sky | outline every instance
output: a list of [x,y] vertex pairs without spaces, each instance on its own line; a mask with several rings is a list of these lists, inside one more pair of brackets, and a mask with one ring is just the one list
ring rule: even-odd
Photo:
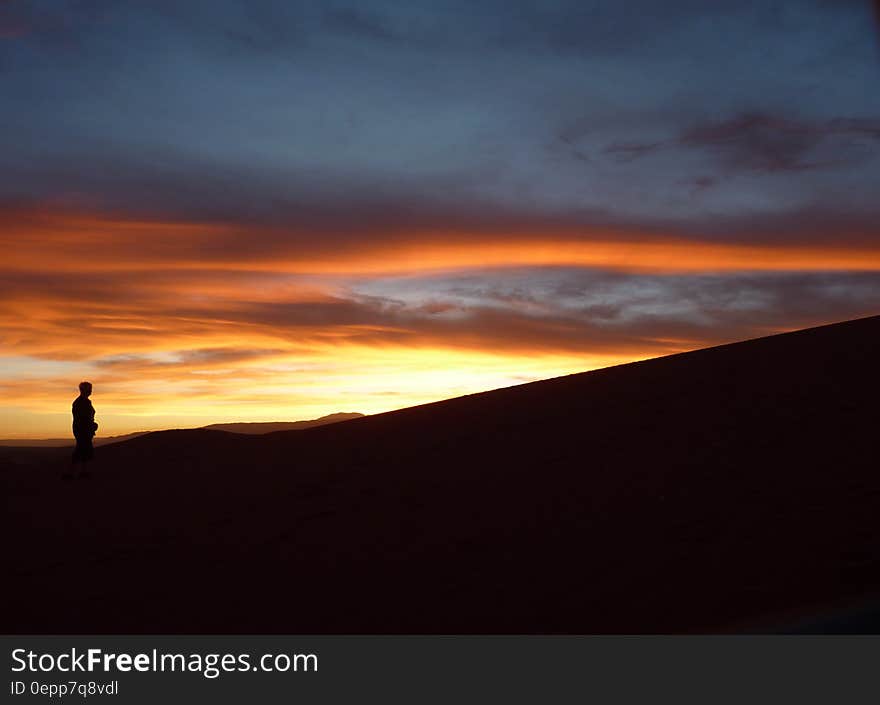
[[880,44],[872,2],[851,0],[667,0],[471,0],[247,1],[0,0],[0,350],[0,438],[52,437],[70,434],[70,406],[79,380],[90,379],[102,435],[227,421],[296,420],[344,410],[369,413],[767,334],[880,313]]

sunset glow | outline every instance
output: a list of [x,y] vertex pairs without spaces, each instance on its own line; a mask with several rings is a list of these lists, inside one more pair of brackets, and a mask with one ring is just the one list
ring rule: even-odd
[[[708,243],[677,236],[588,229],[578,235],[554,233],[551,229],[538,233],[441,233],[418,231],[396,236],[393,243],[353,241],[341,244],[318,233],[304,233],[291,229],[123,219],[49,213],[5,214],[0,243],[6,253],[6,267],[20,271],[45,271],[47,251],[53,254],[51,269],[59,274],[136,273],[157,268],[190,272],[254,272],[292,275],[401,276],[486,268],[558,266],[596,267],[627,272],[673,273],[751,271],[880,271],[880,245],[859,243],[860,233],[827,233],[828,244],[754,244]],[[842,245],[833,243],[842,234],[846,236]]]
[[[210,10],[117,3],[86,13],[70,2],[25,11],[26,3],[0,7],[0,93],[3,97],[0,201],[0,439],[69,436],[71,402],[80,379],[92,380],[102,435],[217,422],[299,420],[341,411],[369,413],[751,337],[876,313],[880,310],[880,218],[875,191],[880,167],[880,93],[863,89],[880,81],[865,14],[853,4],[813,3],[786,23],[737,5],[704,26],[693,7],[629,13],[601,31],[576,3],[547,12],[532,8],[463,11],[434,2],[331,12],[320,5],[278,4],[265,16],[224,0]],[[718,39],[746,35],[755,54],[733,59]],[[798,44],[798,32],[817,33],[826,41]]]
[[[549,342],[538,330],[574,326],[574,321],[549,321],[540,305],[520,302],[517,306],[537,327],[534,337],[517,335],[517,321],[499,319],[500,331],[481,328],[479,312],[463,310],[446,300],[425,293],[414,302],[376,301],[355,292],[377,284],[393,288],[394,282],[439,281],[464,275],[488,276],[493,271],[551,268],[582,268],[666,276],[687,273],[880,269],[880,251],[846,247],[769,247],[664,241],[575,241],[523,236],[512,241],[404,242],[329,252],[318,249],[295,257],[280,243],[277,254],[230,261],[221,249],[206,257],[201,249],[214,236],[230,236],[227,227],[50,215],[31,218],[32,225],[5,223],[3,278],[9,282],[0,312],[4,341],[4,394],[16,404],[4,410],[3,427],[7,437],[41,437],[66,434],[68,399],[80,378],[94,380],[105,435],[169,426],[190,426],[235,419],[260,421],[315,417],[343,409],[372,413],[673,352],[718,342],[713,337],[653,337],[587,346],[581,340]],[[259,252],[261,234],[274,240],[278,232],[255,229],[247,237]],[[289,307],[281,316],[266,315],[279,307]]]

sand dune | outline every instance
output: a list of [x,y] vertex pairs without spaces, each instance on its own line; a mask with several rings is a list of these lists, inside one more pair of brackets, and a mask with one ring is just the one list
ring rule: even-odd
[[[26,439],[0,439],[0,448],[5,447],[38,448],[66,448],[69,450],[74,446],[74,438],[72,436],[64,438]],[[144,431],[115,436],[96,436],[92,442],[96,447],[125,441],[147,433],[148,432]]]
[[254,436],[202,430],[156,432],[99,449],[92,479],[65,483],[58,478],[64,459],[57,449],[32,449],[32,466],[4,468],[9,599],[3,618],[4,632],[311,633],[465,632],[675,632],[749,629],[806,616],[880,594],[880,495],[876,435],[880,374],[880,316],[489,392],[306,430]]

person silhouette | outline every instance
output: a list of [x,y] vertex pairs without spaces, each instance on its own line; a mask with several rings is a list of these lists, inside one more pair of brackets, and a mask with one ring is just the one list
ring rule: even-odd
[[89,398],[92,392],[92,384],[86,380],[79,384],[80,395],[73,401],[72,408],[73,421],[72,426],[73,433],[76,440],[76,444],[72,457],[72,463],[75,476],[88,476],[88,461],[92,459],[94,453],[92,440],[99,425],[94,422],[95,410]]

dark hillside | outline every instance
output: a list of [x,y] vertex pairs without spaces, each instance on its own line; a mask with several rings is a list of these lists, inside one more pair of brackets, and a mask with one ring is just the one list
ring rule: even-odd
[[808,615],[880,594],[880,482],[876,441],[880,384],[880,316],[509,388],[306,430],[248,436],[205,430],[159,432],[98,449],[92,478],[62,483],[59,457],[4,468],[11,609],[4,614],[4,632],[308,633],[463,632],[663,632],[727,630]]

